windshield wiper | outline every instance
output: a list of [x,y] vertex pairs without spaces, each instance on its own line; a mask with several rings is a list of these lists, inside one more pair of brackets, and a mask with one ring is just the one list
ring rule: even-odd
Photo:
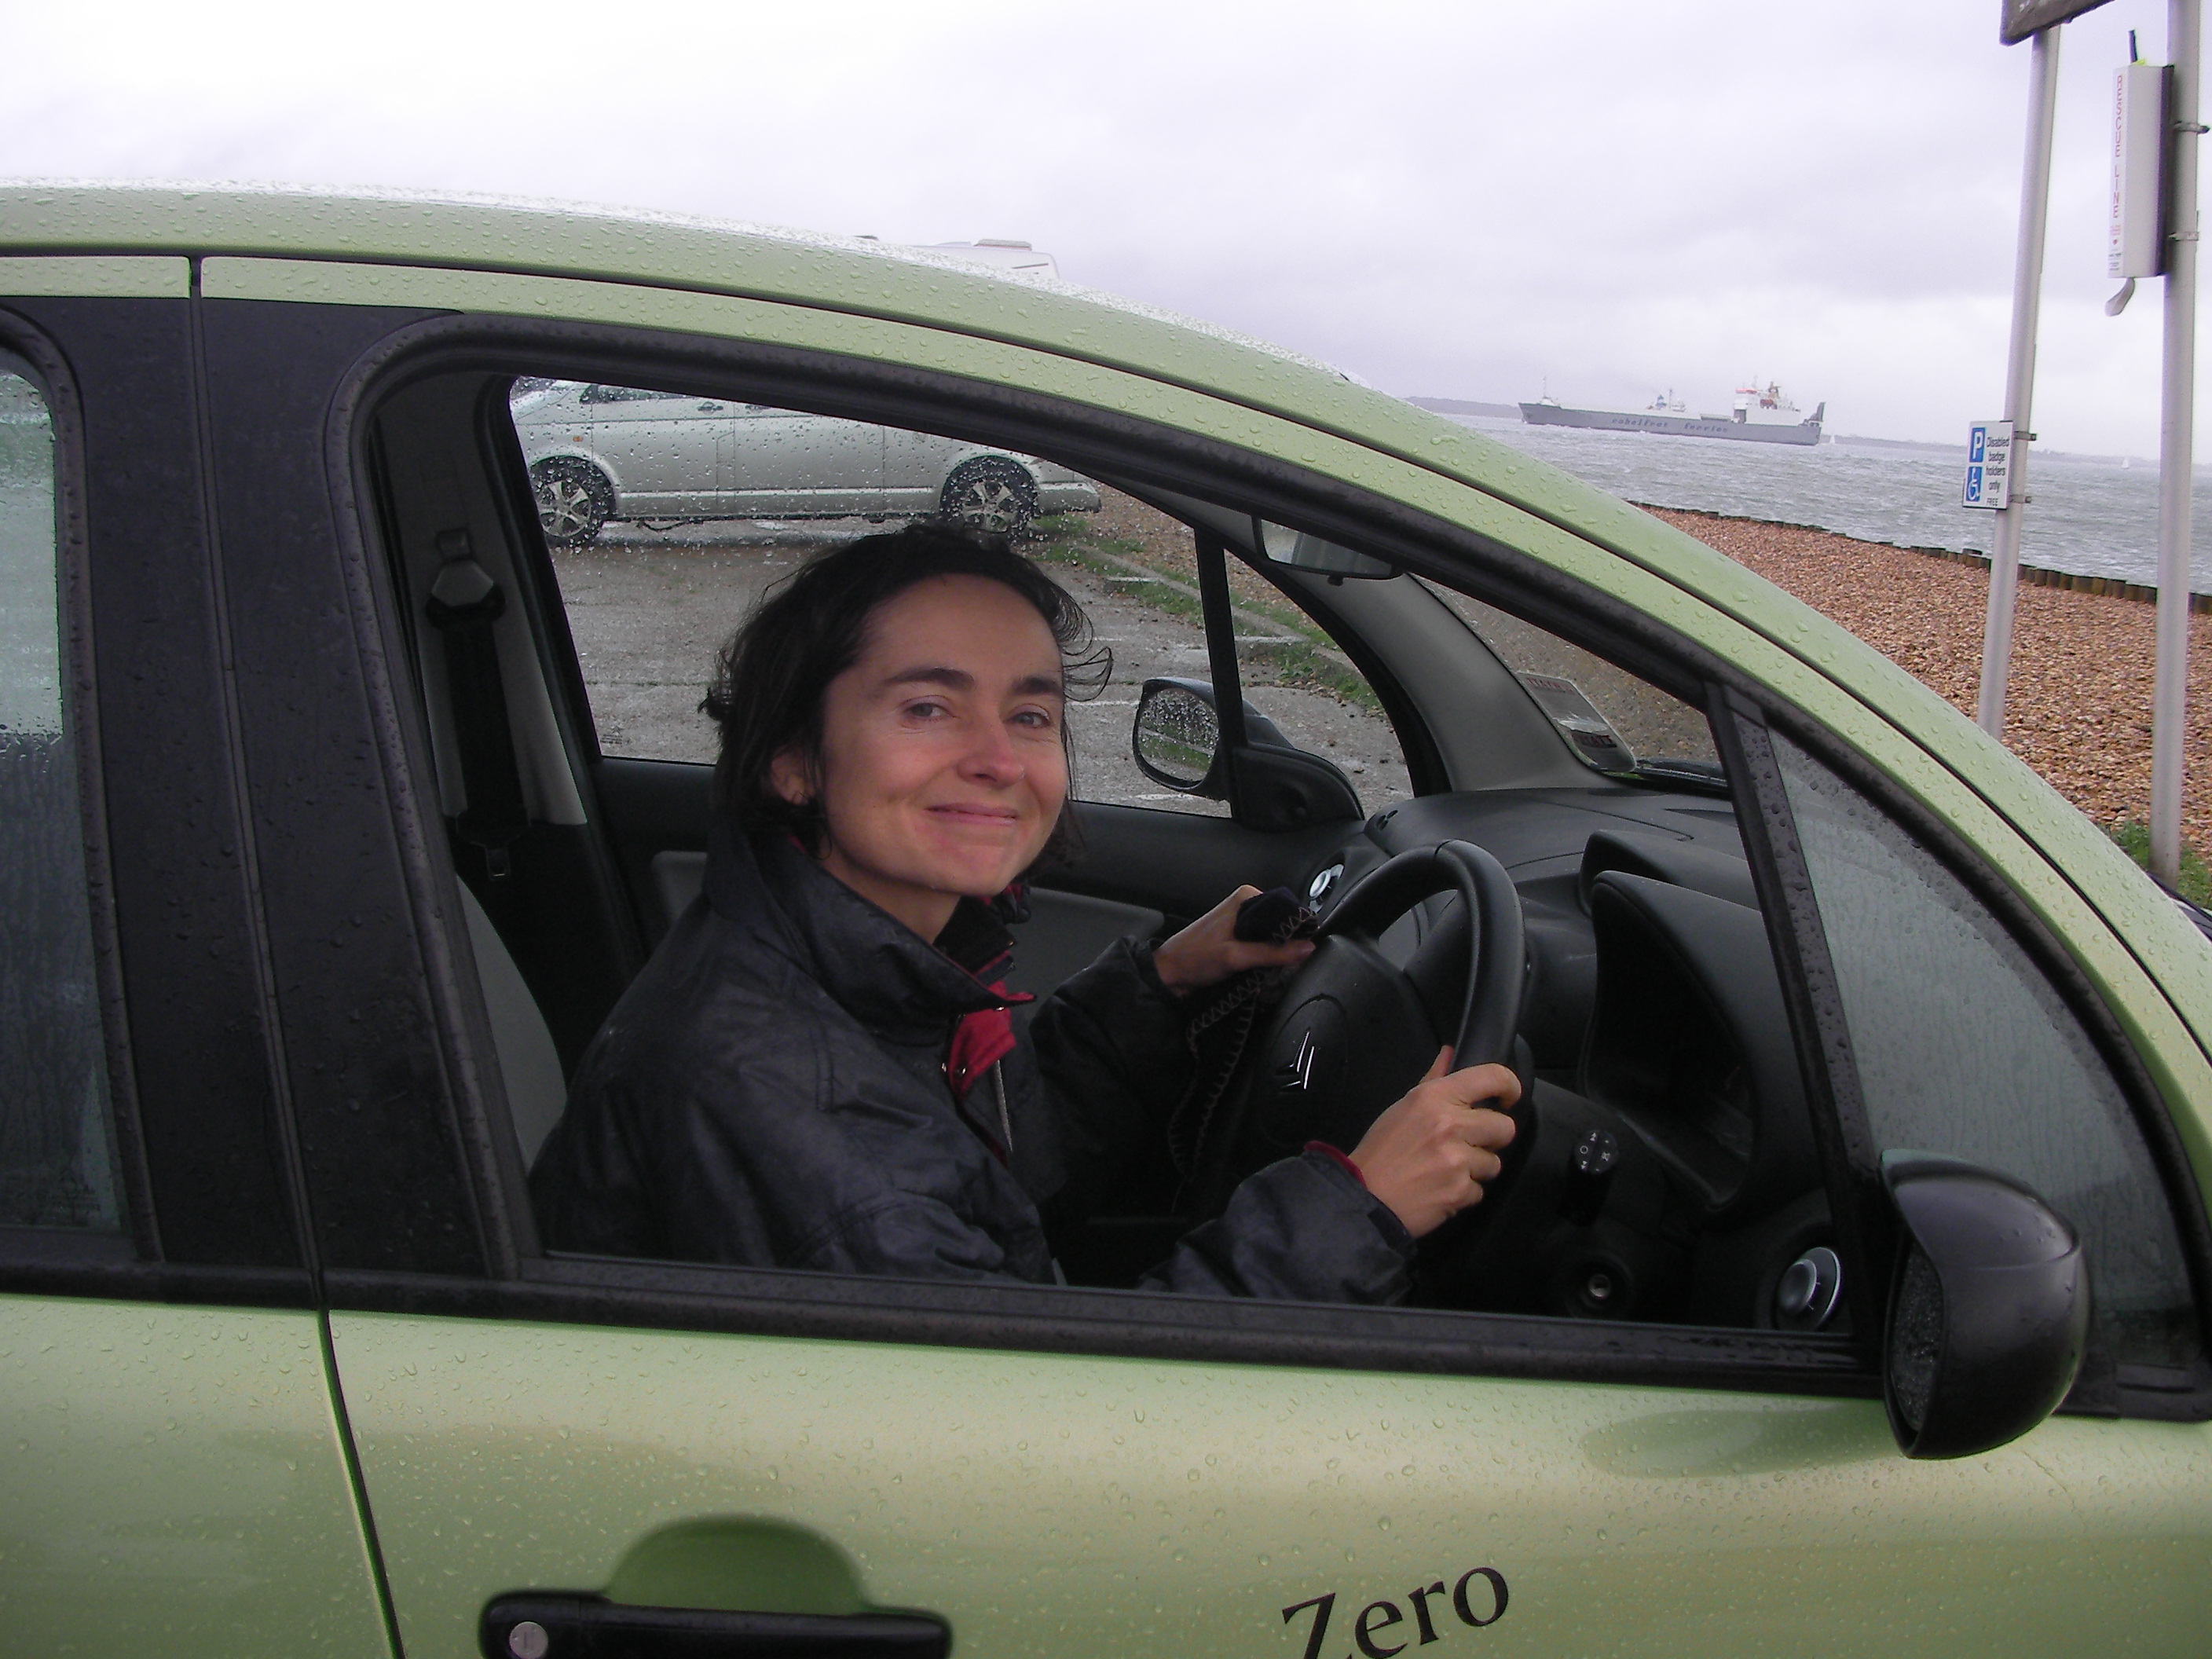
[[1728,787],[1724,771],[1718,763],[1677,757],[1639,757],[1633,775],[1642,781],[1675,787],[1687,786],[1702,791],[1726,794]]

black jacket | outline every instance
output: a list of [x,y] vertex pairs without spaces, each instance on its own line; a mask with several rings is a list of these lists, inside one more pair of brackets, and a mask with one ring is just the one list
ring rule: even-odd
[[[582,1253],[911,1277],[1053,1281],[1055,1272],[1038,1205],[1080,1206],[1158,1138],[1189,1073],[1181,1010],[1152,971],[1149,946],[1126,939],[1042,1003],[1029,1035],[999,1066],[1005,1107],[988,1075],[960,1104],[944,1074],[949,1038],[962,1016],[1004,1001],[945,955],[780,839],[716,837],[703,893],[682,916],[595,1037],[530,1178],[534,1206],[547,1247]],[[1396,1218],[1334,1159],[1313,1152],[1270,1166],[1244,1182],[1221,1217],[1193,1231],[1145,1280],[1147,1289],[1330,1301],[1385,1302],[1403,1293],[1413,1244]]]

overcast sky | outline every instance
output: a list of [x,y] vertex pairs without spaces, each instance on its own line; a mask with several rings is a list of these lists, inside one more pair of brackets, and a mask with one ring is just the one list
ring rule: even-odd
[[[1997,0],[1869,0],[1849,7],[1778,0],[1322,4],[972,0],[755,0],[333,4],[0,0],[10,73],[0,122],[0,175],[268,179],[507,192],[636,205],[908,240],[1022,237],[1055,254],[1064,276],[1274,338],[1400,393],[1635,406],[1664,387],[1714,410],[1746,376],[1773,377],[1839,433],[1957,441],[1967,420],[2000,411],[2026,118],[2029,49],[1996,45]],[[2066,27],[2036,425],[2047,447],[2155,453],[2160,304],[2154,282],[2118,320],[2102,315],[2108,99],[2132,26],[2148,58],[2165,57],[2164,5],[2119,0]]]

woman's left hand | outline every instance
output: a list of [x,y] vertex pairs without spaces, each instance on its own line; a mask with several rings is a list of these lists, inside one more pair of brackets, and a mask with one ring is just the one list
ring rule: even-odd
[[1154,965],[1164,987],[1179,996],[1212,986],[1239,972],[1255,968],[1294,967],[1303,963],[1317,948],[1311,940],[1294,940],[1282,945],[1237,939],[1233,932],[1240,907],[1261,891],[1249,884],[1241,886],[1212,909],[1165,941],[1155,952]]

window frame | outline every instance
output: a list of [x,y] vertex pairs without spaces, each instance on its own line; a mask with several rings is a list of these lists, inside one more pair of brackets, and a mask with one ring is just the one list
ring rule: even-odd
[[[512,1270],[465,1280],[348,1270],[325,1275],[334,1306],[711,1330],[1363,1369],[1401,1369],[1874,1397],[1880,1384],[1866,1338],[1589,1322],[1437,1310],[1198,1304],[1144,1292],[854,1280],[764,1269],[679,1266],[536,1255],[514,1240]],[[1701,708],[1747,701],[1756,690],[1730,664],[1637,610],[1494,540],[1395,501],[1215,441],[956,375],[798,349],[588,324],[461,314],[401,326],[352,364],[331,404],[326,453],[340,501],[364,497],[366,418],[386,392],[419,376],[465,370],[535,375],[556,363],[566,379],[686,384],[726,399],[809,407],[848,418],[937,426],[1202,498],[1230,492],[1271,518],[1379,552],[1436,580],[1486,577],[1483,598]],[[599,756],[570,647],[547,664],[586,772]],[[541,538],[522,526],[515,549],[538,585],[543,641],[566,643],[566,628],[544,602],[550,567]],[[509,434],[489,459],[516,519],[531,501],[520,449]],[[483,1032],[473,994],[452,980],[440,985],[450,1030]],[[340,512],[337,528],[348,557],[368,568],[380,562],[361,514]],[[451,872],[433,858],[415,872],[453,914]],[[1731,795],[1746,829],[1764,804],[1735,770]],[[436,842],[434,828],[417,824],[410,837],[419,848]],[[416,807],[435,797],[410,784],[405,795]],[[1811,1070],[1825,1049],[1799,1045]],[[478,1179],[495,1178],[489,1162],[477,1158]]]
[[[188,299],[10,296],[0,300],[0,345],[33,368],[48,405],[55,445],[58,572],[99,1006],[105,1046],[121,1226],[115,1233],[44,1228],[0,1229],[0,1291],[289,1309],[313,1306],[313,1285],[301,1253],[297,1188],[264,1044],[266,984],[258,973],[257,921],[249,909],[251,841],[236,824],[235,708],[225,703],[215,648],[222,595],[212,561],[195,313]],[[209,951],[225,951],[224,993],[201,1025],[234,1027],[191,1055],[214,1050],[235,1091],[210,1127],[199,1109],[214,1082],[146,1087],[142,1061],[159,1078],[188,1062],[179,1022],[157,1010],[171,984],[206,981]],[[196,798],[197,814],[148,813],[149,803]],[[246,1187],[218,1188],[209,1177],[217,1166],[245,1172]],[[131,661],[131,674],[100,674],[102,650]],[[153,990],[154,1016],[132,1006],[131,986]]]

